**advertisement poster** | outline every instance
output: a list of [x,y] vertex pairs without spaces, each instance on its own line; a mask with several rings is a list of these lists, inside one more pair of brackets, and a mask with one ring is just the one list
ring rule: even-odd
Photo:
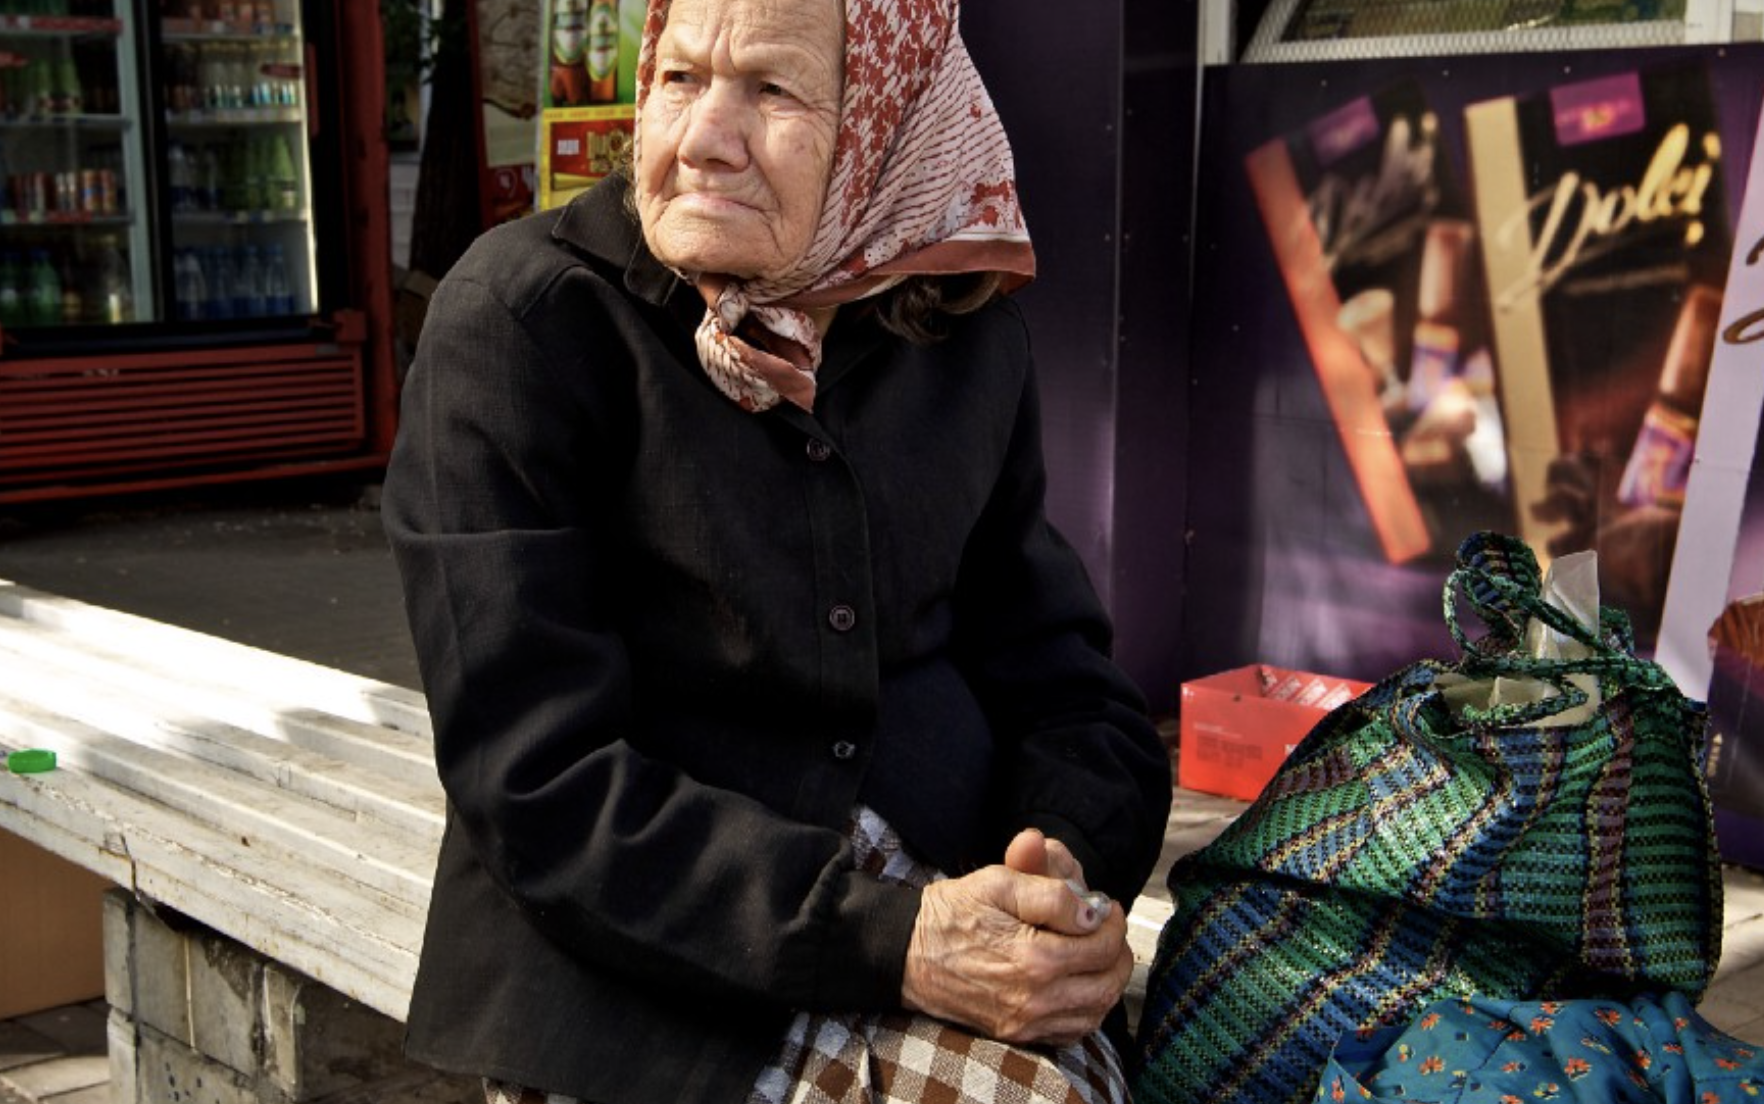
[[[1732,45],[1209,68],[1201,133],[1194,352],[1191,455],[1212,459],[1191,490],[1185,668],[1198,675],[1258,661],[1372,681],[1419,657],[1457,654],[1441,618],[1442,588],[1459,541],[1480,528],[1521,535],[1545,563],[1569,551],[1597,550],[1603,601],[1629,612],[1645,654],[1658,644],[1686,511],[1695,509],[1691,458],[1718,444],[1700,438],[1731,260],[1753,244],[1735,235],[1764,89],[1764,48]],[[1724,412],[1747,424],[1746,460],[1759,411]]]
[[480,140],[482,219],[486,227],[528,214],[534,207],[534,150],[537,107],[534,80],[539,58],[539,0],[477,0],[471,8],[476,80],[481,113]]
[[645,10],[643,0],[544,0],[545,54],[537,90],[539,109],[538,159],[539,207],[544,210],[567,202],[607,174],[628,155],[635,98],[635,72]]
[[[1713,738],[1708,774],[1722,852],[1727,858],[1764,870],[1764,466],[1757,462],[1760,410],[1764,405],[1764,148],[1755,140],[1726,288],[1725,302],[1702,415],[1702,428],[1690,479],[1684,525],[1668,597],[1661,661],[1686,692],[1708,700]],[[1764,137],[1764,115],[1760,115],[1759,134]]]
[[1503,387],[1518,532],[1545,558],[1587,548],[1599,551],[1603,599],[1628,611],[1643,636],[1653,638],[1659,626],[1691,468],[1732,243],[1725,193],[1728,174],[1745,172],[1719,133],[1707,66],[1698,58],[1553,83],[1545,90],[1474,103],[1465,115]]
[[1414,82],[1402,81],[1327,111],[1297,131],[1273,139],[1247,154],[1244,167],[1359,497],[1388,561],[1400,564],[1453,544],[1463,527],[1501,527],[1510,513],[1500,411],[1486,329],[1485,292],[1477,259],[1477,233],[1459,182],[1444,160],[1437,114]]

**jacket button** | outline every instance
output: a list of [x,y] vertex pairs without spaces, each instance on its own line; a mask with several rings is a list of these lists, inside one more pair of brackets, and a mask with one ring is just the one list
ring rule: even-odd
[[832,607],[828,615],[828,622],[835,631],[842,633],[849,632],[855,627],[857,618],[855,610],[850,605],[840,604]]
[[831,750],[833,758],[840,761],[848,761],[854,758],[857,754],[858,749],[856,743],[841,740],[833,744]]
[[825,462],[832,454],[832,448],[830,444],[818,438],[810,438],[805,446],[808,459],[816,463]]

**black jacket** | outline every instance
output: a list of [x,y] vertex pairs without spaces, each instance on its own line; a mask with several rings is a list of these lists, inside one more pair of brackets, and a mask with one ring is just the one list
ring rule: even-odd
[[697,362],[692,339],[704,302],[647,253],[613,180],[559,211],[528,217],[482,236],[436,290],[409,381],[383,502],[435,726],[437,763],[451,809],[408,1026],[410,1053],[438,1066],[602,1101],[740,1101],[794,1010],[895,1007],[919,894],[855,874],[842,835],[854,801],[874,806],[929,860],[953,873],[998,860],[1015,830],[1037,825],[1075,850],[1094,886],[1130,903],[1157,859],[1170,795],[1167,761],[1134,687],[1106,657],[1108,625],[1078,558],[1045,522],[1037,405],[1025,328],[1013,305],[988,308],[928,349],[896,341],[848,306],[831,329],[814,417],[792,407],[747,414],[716,391]]

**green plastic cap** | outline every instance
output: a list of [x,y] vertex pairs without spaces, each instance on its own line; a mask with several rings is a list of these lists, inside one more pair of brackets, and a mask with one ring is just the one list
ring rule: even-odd
[[9,771],[15,774],[41,773],[54,770],[57,764],[57,757],[54,751],[43,749],[27,749],[13,752],[7,755],[6,763]]

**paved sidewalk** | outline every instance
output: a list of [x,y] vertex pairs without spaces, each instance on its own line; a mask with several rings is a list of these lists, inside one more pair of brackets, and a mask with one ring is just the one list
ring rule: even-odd
[[0,578],[93,604],[114,608],[399,685],[421,689],[394,566],[381,527],[377,485],[353,480],[276,483],[180,495],[0,510]]

